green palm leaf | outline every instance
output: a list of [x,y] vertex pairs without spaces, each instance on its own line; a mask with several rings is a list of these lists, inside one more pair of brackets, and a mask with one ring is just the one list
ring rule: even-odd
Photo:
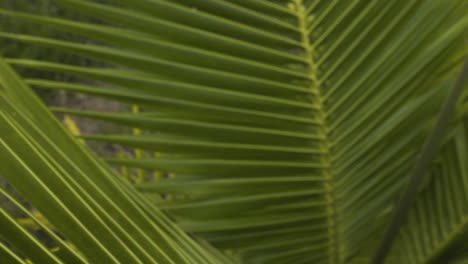
[[[85,36],[101,44],[84,44],[2,32],[0,36],[58,49],[116,66],[111,68],[90,68],[24,59],[7,59],[11,65],[68,74],[91,80],[97,85],[73,84],[27,78],[24,83],[40,88],[57,89],[82,93],[141,106],[147,111],[139,113],[84,112],[62,109],[53,110],[146,130],[143,135],[86,135],[84,139],[112,143],[161,153],[161,158],[106,158],[108,164],[174,172],[176,177],[136,185],[143,198],[130,186],[120,188],[144,205],[144,212],[169,225],[165,231],[176,229],[149,201],[170,214],[180,228],[196,236],[202,245],[207,241],[216,247],[239,257],[246,263],[348,263],[356,255],[368,253],[363,248],[378,237],[395,200],[407,180],[418,154],[465,55],[468,18],[464,1],[305,1],[208,1],[118,0],[116,5],[95,4],[91,1],[59,0],[61,4],[103,20],[107,25],[97,25],[5,11],[1,13]],[[421,247],[410,259],[423,263],[456,247],[459,241],[445,234],[434,234],[433,241],[422,239],[424,227],[445,228],[461,234],[459,226],[467,215],[466,210],[458,209],[449,223],[441,223],[440,211],[421,226],[413,227],[429,211],[426,207],[453,187],[436,185],[433,181],[425,187],[405,229],[399,240],[404,254],[413,254],[412,247]],[[443,175],[458,184],[457,195],[467,191],[463,167],[464,139],[459,135],[467,108],[460,105],[444,147],[443,170],[433,167],[433,178]],[[146,221],[135,234],[122,226],[122,234],[133,247],[118,253],[147,252],[158,240],[143,237],[146,232]],[[175,261],[209,261],[198,247]],[[195,245],[184,235],[177,231],[182,252]],[[130,224],[140,217],[133,211],[124,211]],[[179,252],[174,243],[167,243],[167,252]],[[105,197],[117,201],[122,194],[107,193]],[[159,199],[166,194],[173,195],[174,199]],[[102,181],[94,190],[108,186]],[[137,248],[141,239],[145,250]],[[143,235],[132,242],[131,236]],[[101,82],[112,88],[100,88]]]
[[[214,257],[206,249],[200,250],[200,246],[182,232],[162,213],[140,197],[129,185],[115,177],[110,169],[100,162],[65,132],[61,126],[37,100],[25,84],[2,62],[0,74],[2,86],[0,97],[2,108],[0,113],[2,134],[0,141],[2,164],[0,171],[4,177],[54,225],[68,239],[78,248],[79,253],[69,249],[66,260],[55,256],[2,209],[1,219],[2,225],[5,229],[2,236],[28,258],[37,263],[85,263],[91,262],[118,263],[219,263],[223,257]],[[3,254],[11,255],[11,251],[3,245]],[[89,260],[84,260],[82,254]],[[65,154],[62,149],[67,149]]]
[[[431,174],[432,182],[422,193],[413,210],[410,211],[410,216],[407,223],[402,229],[400,239],[396,244],[400,249],[400,253],[403,263],[426,263],[435,262],[438,257],[440,263],[445,262],[454,256],[452,250],[445,250],[455,247],[457,243],[466,244],[467,224],[466,218],[467,212],[467,202],[466,149],[468,145],[466,139],[466,121],[455,129],[455,136],[446,145],[441,154],[439,162],[435,164]],[[426,241],[423,243],[414,243],[417,241]],[[444,252],[449,255],[443,256]]]

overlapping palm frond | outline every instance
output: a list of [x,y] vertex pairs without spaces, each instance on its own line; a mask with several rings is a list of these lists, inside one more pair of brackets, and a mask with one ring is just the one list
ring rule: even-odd
[[59,247],[59,253],[55,254],[32,235],[2,208],[0,209],[1,237],[9,242],[9,246],[1,242],[2,262],[11,263],[24,263],[24,257],[36,263],[207,263],[231,263],[230,259],[205,246],[201,246],[179,229],[158,209],[146,201],[127,183],[115,176],[111,169],[103,164],[68,134],[32,93],[30,89],[18,78],[2,60],[0,66],[0,127],[2,132],[0,138],[1,175],[54,225],[60,233],[60,237],[37,217],[28,213],[17,200],[1,189],[1,192],[44,230]]
[[[55,109],[59,111],[146,130],[144,135],[88,135],[85,139],[114,143],[161,153],[159,158],[114,158],[106,160],[109,164],[172,172],[175,177],[135,186],[150,199],[165,194],[174,195],[175,199],[158,201],[157,206],[170,214],[182,229],[215,246],[237,256],[247,263],[346,263],[363,250],[385,226],[388,213],[408,177],[415,160],[467,51],[466,36],[468,25],[467,7],[462,0],[438,1],[395,0],[387,1],[263,1],[115,0],[116,5],[102,5],[90,1],[58,0],[61,4],[105,21],[107,25],[96,25],[4,11],[0,13],[48,25],[99,41],[103,45],[91,45],[2,32],[0,36],[59,49],[117,66],[112,68],[90,68],[21,59],[6,60],[13,65],[69,74],[107,84],[113,88],[33,79],[25,80],[31,86],[77,92],[142,106],[146,113],[105,113]],[[433,177],[451,175],[459,182],[464,180],[462,139],[456,132],[449,135],[444,151],[457,158],[458,162],[443,161],[444,170],[434,169]],[[436,246],[429,240],[413,238],[425,234],[413,226],[417,219],[412,214],[408,228],[413,232],[401,236],[403,252],[412,253],[410,242],[416,240],[422,251],[414,255],[416,263],[422,263],[438,250],[443,254],[445,247]],[[423,214],[428,199],[435,199],[449,190],[434,184],[435,180],[426,186],[413,214]],[[460,224],[468,213],[461,210],[451,220],[450,225]],[[461,106],[455,123],[458,128],[467,110]],[[428,219],[424,225],[439,228],[441,219]],[[434,236],[434,241],[449,245],[450,236]],[[468,187],[458,184],[460,194]]]
[[[399,259],[399,263],[455,263],[468,260],[466,254],[467,250],[466,243],[468,232],[467,211],[468,213],[467,190],[468,179],[466,167],[468,142],[466,130],[467,120],[465,115],[456,114],[463,119],[453,122],[450,134],[445,137],[445,144],[431,170],[430,181],[420,194],[414,208],[409,211],[409,218],[399,232],[398,248],[395,254]],[[466,108],[466,93],[458,108],[459,112]],[[468,62],[465,66],[465,75],[468,70]],[[468,76],[464,76],[465,81]]]

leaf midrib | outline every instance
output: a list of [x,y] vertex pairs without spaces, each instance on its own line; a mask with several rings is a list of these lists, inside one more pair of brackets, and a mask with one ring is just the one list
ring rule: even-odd
[[317,109],[313,118],[314,120],[318,120],[319,126],[321,131],[320,135],[322,139],[321,144],[322,156],[321,160],[323,164],[321,171],[323,178],[324,197],[326,202],[324,210],[327,216],[328,248],[328,263],[339,263],[341,258],[339,252],[340,252],[338,242],[339,241],[337,224],[338,226],[337,215],[336,200],[334,184],[334,174],[332,160],[330,132],[325,105],[325,98],[323,93],[320,79],[318,76],[318,65],[316,61],[316,47],[311,41],[310,37],[311,33],[309,25],[315,22],[309,18],[307,7],[302,0],[293,0],[289,7],[295,11],[298,21],[298,27],[301,34],[301,39],[304,50],[304,56],[306,61],[311,82],[309,87],[311,91],[315,96],[314,99]]

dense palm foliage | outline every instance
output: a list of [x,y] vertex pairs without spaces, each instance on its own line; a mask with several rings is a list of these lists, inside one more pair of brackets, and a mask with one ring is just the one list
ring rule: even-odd
[[[394,211],[395,203],[419,160],[425,140],[432,130],[445,99],[455,85],[456,78],[467,53],[468,9],[464,0],[321,1],[317,0],[266,1],[236,0],[114,0],[107,4],[78,0],[56,0],[62,5],[103,21],[99,25],[1,10],[1,14],[44,25],[89,38],[95,45],[0,31],[1,37],[60,50],[102,62],[110,67],[93,68],[17,58],[4,59],[0,66],[0,174],[51,223],[52,228],[24,210],[55,242],[57,247],[50,251],[2,208],[0,216],[1,234],[0,260],[9,263],[22,263],[24,257],[36,263],[334,263],[369,263]],[[400,263],[466,263],[468,228],[468,155],[467,92],[464,88],[444,135],[438,138],[437,158],[430,163],[424,183],[413,190],[418,196],[399,232],[393,247],[391,262]],[[69,134],[31,92],[28,86],[82,93],[139,106],[145,111],[134,113],[91,112],[62,109],[52,110],[140,129],[145,132],[137,135],[115,134],[83,136],[88,141],[109,142],[160,154],[99,159]],[[82,84],[19,78],[10,66],[62,73],[86,79]],[[109,165],[170,172],[170,177],[131,184],[113,172]]]

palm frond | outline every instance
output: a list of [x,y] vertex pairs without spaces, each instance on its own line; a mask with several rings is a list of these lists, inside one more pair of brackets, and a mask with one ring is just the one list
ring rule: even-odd
[[467,190],[468,182],[466,163],[467,157],[467,132],[466,134],[466,120],[457,126],[454,136],[446,144],[432,170],[430,183],[421,194],[414,209],[410,211],[409,219],[400,232],[399,240],[396,244],[399,250],[397,254],[400,258],[400,263],[440,263],[445,262],[457,255],[456,251],[463,252],[467,234],[468,196]]
[[[176,219],[178,225],[198,238],[242,257],[245,263],[343,263],[358,253],[382,225],[382,216],[391,206],[408,178],[412,166],[451,83],[450,79],[467,53],[465,38],[468,28],[465,1],[394,0],[390,1],[251,1],[209,1],[117,0],[118,5],[95,4],[91,1],[59,0],[61,4],[105,21],[106,25],[96,25],[4,11],[0,13],[44,24],[87,37],[102,44],[82,44],[12,33],[0,33],[0,36],[54,48],[114,65],[114,68],[89,68],[23,59],[8,59],[11,65],[70,74],[108,85],[112,88],[100,88],[95,85],[71,84],[33,79],[25,81],[32,86],[78,92],[141,106],[149,111],[134,114],[85,112],[57,109],[63,112],[116,123],[148,131],[142,135],[88,135],[86,139],[115,143],[162,153],[159,159],[133,158],[106,159],[111,164],[173,172],[175,177],[136,186],[150,200],[164,194],[173,194],[175,199],[156,202]],[[145,212],[150,213],[154,206],[146,205]]]
[[[203,248],[179,229],[161,212],[146,201],[127,184],[73,139],[38,100],[29,89],[11,70],[5,63],[1,62],[0,77],[2,88],[0,92],[1,109],[0,114],[0,126],[2,133],[0,138],[1,174],[14,187],[32,204],[78,249],[79,253],[68,249],[74,258],[61,259],[53,254],[2,209],[1,214],[2,236],[29,259],[37,263],[83,263],[94,262],[117,263],[218,263],[222,261],[230,261],[226,257],[216,256],[205,247]],[[3,253],[12,253],[3,244]]]

